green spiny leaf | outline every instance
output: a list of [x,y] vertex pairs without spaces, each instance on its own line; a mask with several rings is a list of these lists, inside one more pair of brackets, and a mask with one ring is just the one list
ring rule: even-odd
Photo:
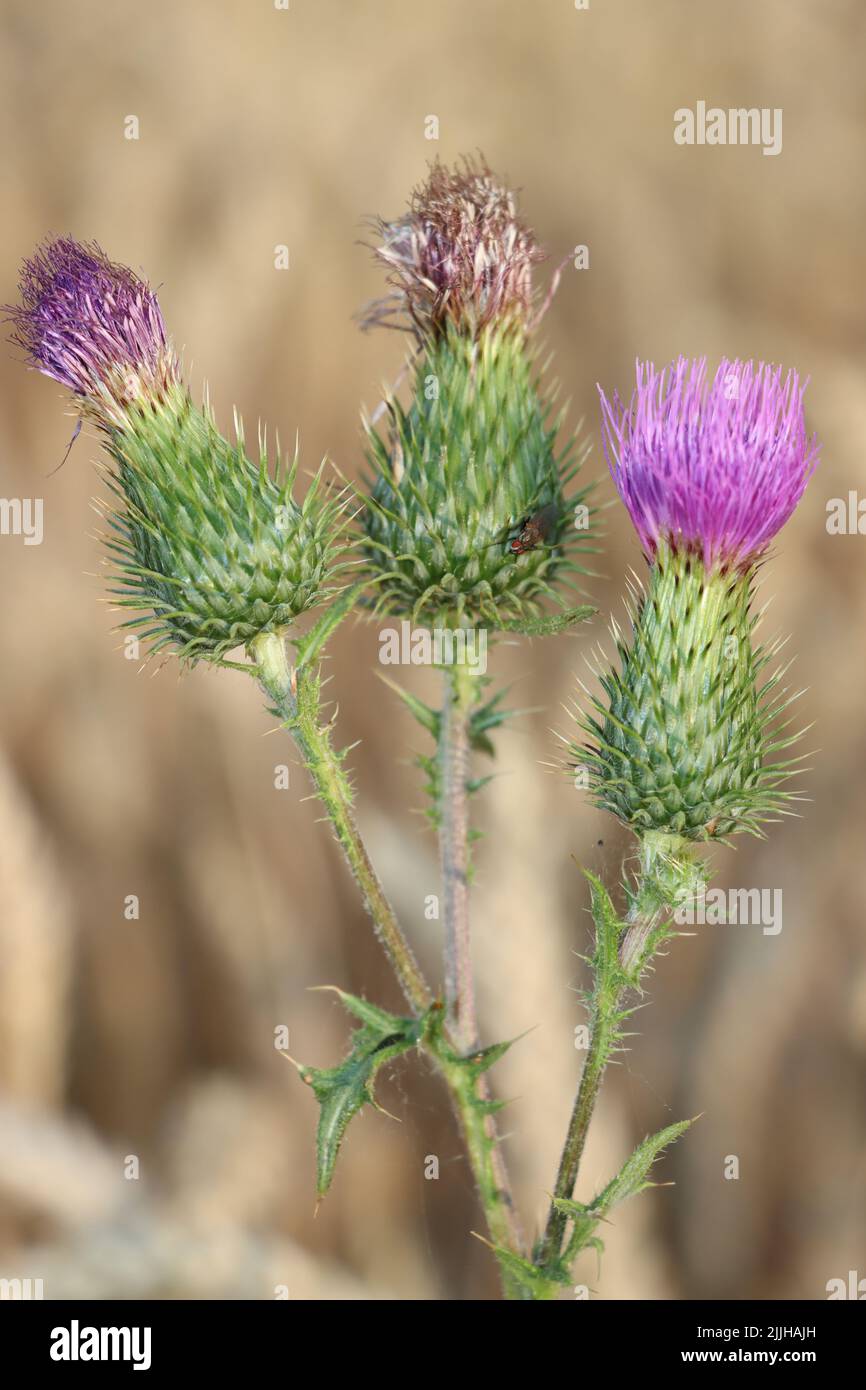
[[565,1260],[568,1264],[579,1252],[598,1239],[593,1235],[597,1227],[617,1205],[653,1185],[648,1179],[649,1171],[664,1149],[684,1133],[694,1121],[690,1119],[670,1125],[644,1140],[631,1155],[619,1172],[593,1201],[587,1204],[564,1198],[554,1198],[554,1205],[569,1216],[572,1222],[572,1232],[566,1248]]
[[626,925],[619,918],[609,894],[600,879],[588,870],[583,870],[584,874],[590,884],[591,892],[591,910],[595,927],[595,951],[592,962],[596,978],[596,988],[607,986],[617,990],[622,982],[619,961],[619,944]]
[[433,709],[417,697],[401,687],[389,677],[379,672],[380,677],[386,685],[398,695],[417,721],[434,739],[438,741],[441,724],[441,715],[439,711]]
[[484,1241],[495,1254],[504,1272],[514,1281],[526,1301],[551,1301],[557,1298],[560,1288],[570,1282],[568,1270],[564,1265],[558,1266],[552,1271],[543,1271],[529,1260],[503,1247]]
[[[494,780],[494,775],[486,775],[476,778],[471,778],[467,780],[466,785],[467,793],[471,795],[476,794],[485,788],[488,784]],[[483,832],[475,830],[469,832],[471,839],[476,839],[481,838]]]
[[367,1104],[376,1105],[373,1090],[376,1074],[385,1062],[416,1047],[424,1034],[429,1015],[421,1019],[412,1019],[395,1016],[360,998],[338,989],[342,1004],[362,1022],[353,1032],[351,1049],[347,1057],[335,1067],[322,1069],[295,1064],[303,1081],[310,1086],[320,1107],[317,1137],[317,1189],[319,1197],[324,1196],[330,1187],[339,1150],[349,1121]]
[[462,1064],[477,1075],[479,1075],[494,1065],[510,1048],[517,1039],[510,1040],[490,1045],[460,1060]]
[[[508,692],[503,689],[492,696],[488,701],[475,707],[470,715],[469,730],[470,746],[476,751],[482,752],[491,757],[495,756],[495,747],[487,732],[497,728],[509,720],[529,711],[503,709],[502,702]],[[481,678],[485,684],[489,684],[489,678]]]
[[426,1036],[432,1039],[437,1054],[446,1064],[455,1068],[458,1077],[464,1078],[459,1084],[473,1083],[476,1078],[495,1064],[514,1044],[527,1034],[520,1034],[513,1038],[478,1049],[465,1055],[455,1052],[446,1039],[445,1030],[445,1016],[443,1011],[434,1007],[430,1012],[426,1021]]
[[504,620],[498,624],[500,630],[517,633],[527,636],[542,636],[560,633],[577,624],[587,620],[596,614],[598,610],[587,604],[555,614],[511,620]]
[[439,1043],[442,1053],[452,1065],[461,1072],[473,1083],[484,1072],[493,1066],[524,1034],[514,1038],[485,1047],[466,1055],[457,1054],[443,1042]]

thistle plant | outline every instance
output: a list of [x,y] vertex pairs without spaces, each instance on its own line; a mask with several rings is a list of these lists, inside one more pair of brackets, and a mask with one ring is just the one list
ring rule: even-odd
[[[361,314],[362,327],[393,326],[409,334],[409,401],[386,394],[387,433],[368,423],[368,489],[364,502],[362,550],[376,597],[375,611],[446,631],[471,628],[487,637],[503,631],[539,635],[562,630],[588,616],[592,609],[570,607],[563,595],[581,569],[577,557],[590,549],[588,489],[572,487],[585,453],[573,438],[557,449],[562,416],[554,416],[554,391],[541,384],[532,337],[559,283],[557,272],[543,296],[534,283],[534,271],[546,258],[533,232],[519,214],[516,197],[482,161],[465,160],[452,170],[437,162],[397,220],[374,219],[374,256],[387,269],[390,291]],[[432,755],[421,759],[431,797],[430,817],[438,832],[443,893],[445,1034],[459,1091],[457,1106],[491,1233],[500,1251],[523,1246],[494,1118],[497,1107],[486,1078],[487,1059],[499,1054],[481,1050],[475,1006],[469,911],[471,868],[468,798],[481,783],[470,775],[471,752],[493,753],[490,733],[507,718],[500,693],[485,700],[486,680],[456,661],[444,665],[442,707],[433,709],[397,688],[436,745]],[[483,1069],[468,1061],[473,1054],[486,1059]],[[544,613],[545,600],[559,611]]]
[[509,716],[502,693],[460,659],[444,661],[441,707],[394,687],[434,744],[420,761],[441,850],[443,950],[442,981],[424,975],[359,834],[346,750],[333,746],[335,715],[323,705],[320,663],[326,645],[350,612],[395,617],[449,632],[561,634],[593,612],[566,599],[594,546],[587,489],[574,484],[585,449],[558,443],[561,423],[537,369],[534,334],[559,278],[542,295],[533,280],[544,255],[509,191],[482,162],[465,161],[453,171],[436,164],[398,221],[376,221],[375,257],[387,268],[391,293],[367,307],[361,322],[402,328],[409,336],[407,401],[388,391],[384,432],[367,421],[368,477],[353,520],[347,491],[330,483],[323,464],[298,498],[298,460],[270,459],[264,436],[250,459],[239,420],[232,443],[219,432],[210,404],[195,405],[153,290],[94,246],[63,238],[47,243],[24,265],[19,303],[8,310],[13,339],[32,366],[68,388],[76,414],[93,428],[106,454],[106,544],[110,593],[151,652],[243,671],[259,683],[272,713],[292,736],[408,1005],[404,1016],[338,989],[356,1024],[346,1056],[330,1068],[292,1062],[318,1103],[317,1169],[319,1199],[329,1191],[348,1125],[374,1099],[377,1073],[400,1057],[419,1054],[442,1076],[457,1116],[507,1298],[554,1298],[613,1207],[646,1185],[653,1162],[690,1122],[671,1125],[643,1143],[593,1201],[575,1200],[578,1169],[599,1086],[652,960],[674,931],[673,914],[707,882],[699,849],[787,810],[795,760],[780,756],[792,741],[775,648],[755,641],[754,584],[768,546],[801,497],[818,452],[805,432],[800,381],[766,367],[724,362],[709,385],[704,364],[679,361],[662,373],[642,366],[630,404],[602,397],[604,442],[613,479],[640,536],[650,573],[631,593],[629,637],[614,629],[620,666],[600,672],[603,693],[581,717],[583,744],[569,740],[569,764],[584,771],[592,796],[637,836],[637,864],[622,918],[601,881],[588,875],[596,934],[588,994],[591,1038],[545,1229],[531,1244],[522,1235],[499,1134],[488,1072],[512,1044],[481,1039],[475,1007],[469,912],[471,879],[469,797],[488,780],[475,775],[472,756],[494,754],[496,731]]
[[626,887],[627,913],[620,919],[603,884],[589,876],[596,938],[589,1003],[591,1039],[561,1160],[547,1226],[535,1252],[536,1266],[553,1281],[566,1282],[571,1261],[589,1242],[614,1201],[640,1186],[657,1154],[691,1122],[670,1126],[641,1145],[618,1177],[593,1201],[581,1204],[573,1195],[583,1149],[605,1066],[623,1044],[624,1027],[654,956],[675,932],[673,915],[703,891],[707,875],[697,847],[744,831],[762,835],[762,823],[788,811],[795,793],[784,789],[799,760],[780,756],[798,738],[786,713],[793,697],[781,684],[786,668],[771,666],[780,645],[755,643],[754,580],[771,541],[794,511],[817,461],[818,443],[806,433],[801,385],[796,373],[740,361],[722,361],[710,383],[705,360],[679,359],[663,372],[638,363],[636,388],[628,404],[601,394],[604,444],[612,477],[640,538],[649,570],[646,582],[630,592],[630,637],[613,626],[620,667],[599,671],[604,698],[589,697],[593,713],[579,716],[588,744],[572,747],[571,767],[584,770],[596,804],[617,816],[637,837],[637,873]]

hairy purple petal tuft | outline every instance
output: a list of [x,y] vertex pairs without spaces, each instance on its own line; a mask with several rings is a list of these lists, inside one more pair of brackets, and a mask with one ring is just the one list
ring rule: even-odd
[[15,326],[11,340],[23,349],[34,367],[68,387],[76,396],[128,399],[138,395],[142,381],[165,380],[173,376],[173,359],[167,346],[165,327],[155,293],[128,268],[111,262],[96,243],[82,244],[68,236],[47,242],[23,265],[20,284],[20,305],[7,307],[7,320]]
[[817,437],[807,435],[802,401],[805,387],[793,370],[783,377],[781,367],[722,360],[711,383],[708,379],[706,359],[681,358],[660,372],[650,363],[637,363],[637,386],[628,405],[615,393],[610,402],[599,386],[605,451],[613,479],[648,555],[653,556],[660,542],[700,552],[707,566],[748,566],[759,556],[795,510],[818,459]]

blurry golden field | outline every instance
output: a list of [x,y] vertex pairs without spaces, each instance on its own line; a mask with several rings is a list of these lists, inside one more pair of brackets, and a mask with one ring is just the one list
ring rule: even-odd
[[[596,0],[582,13],[568,0],[351,0],[204,3],[3,0],[0,151],[3,185],[1,299],[14,299],[19,261],[49,232],[93,240],[158,284],[165,316],[200,389],[207,380],[220,422],[266,420],[312,469],[326,452],[354,479],[363,465],[359,412],[402,365],[398,334],[361,335],[350,317],[382,284],[361,239],[365,214],[396,215],[431,159],[478,150],[522,191],[522,209],[558,262],[579,242],[590,246],[590,269],[566,272],[543,328],[574,426],[583,415],[602,501],[612,500],[601,453],[595,383],[630,388],[635,357],[746,356],[780,362],[810,376],[807,416],[823,442],[822,465],[763,578],[768,630],[789,632],[811,762],[803,817],[715,855],[719,884],[783,889],[784,929],[774,938],[748,927],[706,927],[675,943],[657,972],[632,1050],[608,1078],[577,1194],[588,1197],[647,1132],[689,1114],[703,1117],[663,1162],[665,1186],[624,1208],[578,1275],[604,1298],[823,1298],[828,1279],[866,1272],[866,938],[864,932],[866,536],[826,534],[827,499],[866,492],[866,12],[856,0],[730,0]],[[314,1099],[272,1047],[274,1026],[287,1024],[294,1055],[323,1066],[341,1056],[349,1024],[333,997],[307,987],[332,982],[397,1009],[401,1000],[286,737],[274,732],[253,684],[238,674],[146,670],[124,658],[98,578],[92,439],[82,436],[57,474],[74,423],[56,386],[22,367],[13,348],[0,355],[0,494],[45,499],[44,544],[0,536],[2,655],[0,778],[0,1274],[44,1278],[46,1296],[270,1298],[279,1283],[295,1298],[495,1298],[495,1268],[470,1231],[482,1222],[443,1090],[413,1059],[398,1064],[379,1096],[401,1125],[370,1109],[351,1126],[332,1190],[314,1221]],[[578,861],[616,881],[629,844],[620,829],[548,768],[563,711],[640,555],[623,508],[607,509],[602,575],[586,583],[600,616],[576,636],[495,648],[492,671],[530,712],[500,736],[496,779],[474,808],[482,830],[474,903],[475,951],[485,1040],[528,1033],[495,1070],[525,1224],[542,1219],[582,1055],[572,1045],[590,923]],[[430,973],[437,974],[439,924],[424,920],[423,896],[438,891],[436,847],[420,816],[419,731],[377,678],[377,627],[341,628],[330,661],[342,743],[353,742],[361,824],[378,867]],[[784,149],[677,147],[672,112],[697,102],[784,109]],[[274,764],[292,763],[290,790],[274,789]],[[140,895],[141,920],[124,920],[126,895]],[[140,1180],[124,1180],[125,1156],[139,1156]],[[285,243],[291,269],[274,269],[274,245]],[[139,116],[140,140],[123,139],[127,115]],[[726,1156],[740,1158],[740,1180],[724,1180]],[[427,115],[439,116],[439,142],[424,139]],[[439,1181],[423,1178],[429,1154],[440,1156]]]

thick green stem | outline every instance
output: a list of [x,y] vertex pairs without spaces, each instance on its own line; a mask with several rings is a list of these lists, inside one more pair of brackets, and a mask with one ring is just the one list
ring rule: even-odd
[[[472,963],[469,912],[469,839],[468,786],[470,767],[470,720],[477,689],[477,679],[467,668],[457,665],[446,668],[438,752],[441,795],[439,828],[443,905],[446,1000],[448,1026],[458,1052],[465,1057],[479,1046]],[[494,1103],[486,1073],[472,1075],[464,1068],[451,1068],[450,1084],[480,1198],[494,1243],[518,1254],[523,1251],[523,1240],[516,1212],[509,1175],[493,1113]],[[507,1296],[516,1295],[516,1288],[503,1271],[503,1284]]]
[[[440,1056],[438,1060],[449,1087],[491,1240],[494,1245],[518,1255],[523,1253],[523,1239],[514,1204],[500,1140],[493,1117],[485,1108],[493,1104],[486,1076],[474,1076],[466,1067],[444,1060]],[[502,1287],[506,1298],[521,1298],[520,1289],[509,1276],[506,1269],[501,1268]]]
[[[590,1124],[604,1074],[616,1035],[615,1018],[626,990],[617,992],[602,1013],[596,1005],[593,1009],[590,1027],[590,1043],[561,1156],[554,1192],[554,1198],[571,1198],[574,1190]],[[567,1221],[566,1214],[551,1204],[539,1259],[542,1268],[556,1262],[560,1254]],[[653,916],[637,917],[634,907],[627,918],[629,926],[623,941],[623,952],[628,941],[646,940],[652,932]]]
[[274,633],[262,633],[250,644],[250,651],[257,664],[260,684],[295,741],[360,890],[376,934],[394,970],[407,1001],[416,1015],[424,1013],[432,1003],[432,995],[369,858],[352,813],[350,789],[338,755],[331,743],[328,729],[319,726],[317,677],[307,672],[301,677],[290,667],[283,638]]
[[474,693],[472,683],[475,678],[460,666],[451,666],[444,672],[444,699],[441,717],[438,757],[441,789],[439,831],[445,941],[445,997],[448,1022],[458,1048],[466,1054],[478,1045],[469,917],[469,836],[468,787],[470,751],[469,726]]
[[[591,1010],[590,1043],[561,1156],[553,1199],[572,1199],[590,1124],[607,1064],[620,1036],[619,1027],[622,1007],[628,993],[637,987],[656,950],[668,936],[667,919],[673,908],[692,897],[700,880],[700,872],[693,858],[690,845],[679,837],[650,832],[642,839],[640,868],[619,943],[618,960],[605,981],[597,970]],[[568,1217],[552,1201],[545,1230],[536,1252],[536,1262],[542,1269],[553,1270],[560,1258]]]

